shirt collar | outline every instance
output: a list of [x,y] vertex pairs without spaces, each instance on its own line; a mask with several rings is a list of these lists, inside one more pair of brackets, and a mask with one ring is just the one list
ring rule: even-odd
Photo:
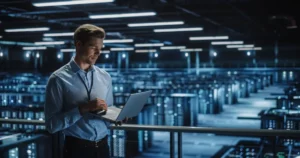
[[[81,69],[75,61],[74,57],[72,57],[70,63],[69,61],[69,65],[70,65],[73,72],[76,73],[80,71],[84,71],[85,73],[85,71]],[[94,71],[95,71],[95,69],[94,65],[91,65],[91,66],[88,70],[87,72]]]

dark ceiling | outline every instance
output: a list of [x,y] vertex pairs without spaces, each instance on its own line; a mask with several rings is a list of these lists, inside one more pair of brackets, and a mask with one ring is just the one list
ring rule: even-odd
[[[39,27],[51,27],[47,33],[64,32],[73,32],[80,24],[87,23],[91,23],[102,27],[109,33],[106,39],[132,38],[137,43],[156,41],[169,41],[176,45],[184,45],[188,47],[208,47],[209,41],[196,42],[188,40],[190,36],[209,36],[228,35],[231,40],[242,40],[247,43],[262,47],[270,47],[276,40],[298,46],[299,40],[299,28],[295,28],[299,22],[299,15],[296,14],[300,6],[293,1],[285,0],[280,1],[268,0],[116,0],[112,3],[78,5],[54,7],[34,7],[31,3],[39,1],[15,0],[5,1],[1,0],[0,5],[1,12],[0,15],[0,34],[5,41],[17,41],[30,42],[41,41],[45,32],[21,33],[5,33],[3,29],[14,28]],[[158,33],[153,33],[153,27],[141,27],[131,28],[126,25],[129,23],[154,22],[164,22],[166,21],[183,21],[186,23],[182,27],[203,27],[204,31],[196,32]],[[132,12],[143,12],[145,11],[154,11],[158,15],[150,17],[143,17],[93,20],[87,16],[94,14],[127,13]],[[68,40],[71,45],[72,37],[55,37],[54,40]],[[154,28],[170,28],[179,26],[160,26]]]

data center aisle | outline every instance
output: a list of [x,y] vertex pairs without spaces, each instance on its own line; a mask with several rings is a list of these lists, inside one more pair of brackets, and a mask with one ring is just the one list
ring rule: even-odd
[[203,115],[199,114],[198,118],[199,124],[199,126],[209,127],[213,127],[236,128],[250,128],[259,129],[260,127],[260,120],[254,120],[238,119],[238,117],[257,117],[258,113],[262,111],[263,110],[268,109],[272,107],[275,107],[275,100],[265,100],[265,98],[270,97],[272,92],[273,93],[278,93],[283,92],[283,88],[281,88],[277,86],[272,86],[259,91],[258,93],[251,93],[250,97],[248,98],[239,98],[239,102],[238,104],[230,105],[224,105],[224,110],[222,113],[215,115]]
[[[233,128],[243,128],[260,129],[260,120],[239,119],[237,118],[244,117],[257,117],[257,114],[261,111],[275,106],[275,100],[265,100],[266,97],[270,97],[270,93],[280,93],[283,91],[283,87],[277,86],[271,86],[261,90],[255,94],[251,94],[251,97],[246,99],[240,98],[238,104],[230,105],[225,105],[224,110],[221,114],[211,115],[207,115],[199,114],[198,119],[199,122],[198,127],[210,127]],[[217,136],[210,134],[184,133],[182,143],[183,151],[183,158],[207,158],[213,156],[217,152],[225,145],[234,145],[240,140],[255,140],[255,138],[237,137]],[[169,157],[169,133],[163,132],[154,132],[154,140],[153,147],[146,152],[136,158],[147,157],[159,157],[163,158],[165,157]]]

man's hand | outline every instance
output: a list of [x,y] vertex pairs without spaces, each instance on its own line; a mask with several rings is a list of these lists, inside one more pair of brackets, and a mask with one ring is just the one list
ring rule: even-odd
[[87,112],[92,112],[104,110],[107,110],[107,105],[105,101],[101,99],[97,98],[96,99],[88,102],[89,103],[79,105],[79,108],[78,106],[81,115]]
[[[115,126],[121,126],[123,122],[124,123],[127,123],[129,119],[129,118],[126,117],[123,121],[118,121],[114,122],[115,124]],[[130,119],[131,119],[131,118],[130,117]]]

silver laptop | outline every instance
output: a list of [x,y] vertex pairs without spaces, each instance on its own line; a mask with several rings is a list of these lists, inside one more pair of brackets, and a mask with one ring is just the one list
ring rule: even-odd
[[111,121],[121,121],[125,119],[126,117],[129,118],[137,116],[140,112],[144,106],[147,101],[147,100],[151,94],[152,91],[151,90],[149,91],[142,92],[131,94],[125,105],[122,109],[112,106],[108,107],[108,108],[105,115],[101,114],[94,114],[92,115],[96,115],[104,119]]

